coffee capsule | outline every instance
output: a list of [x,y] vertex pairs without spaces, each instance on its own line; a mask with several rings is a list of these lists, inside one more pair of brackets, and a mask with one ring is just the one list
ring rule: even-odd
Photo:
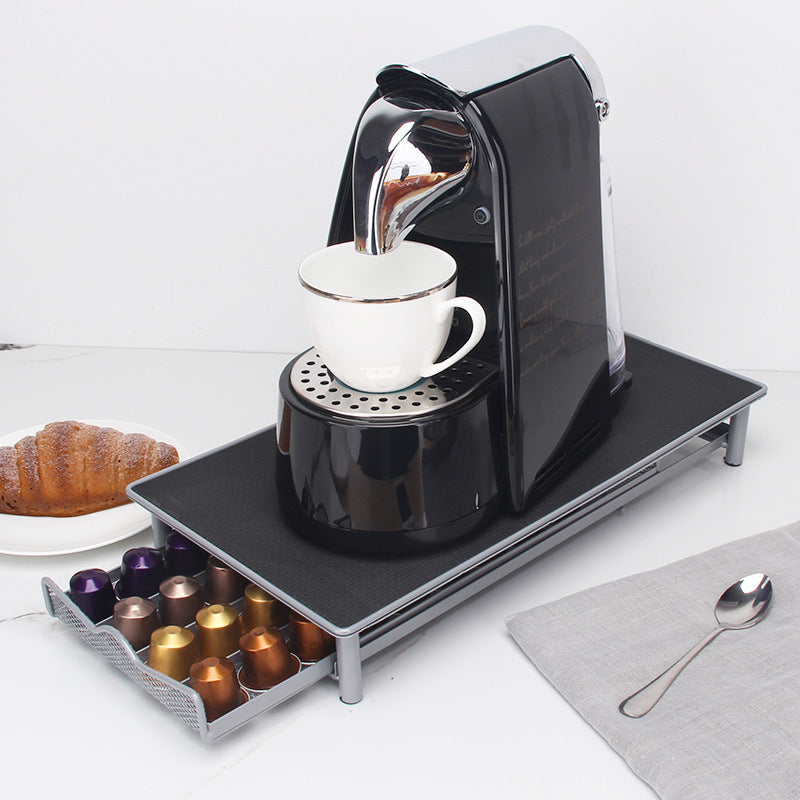
[[212,656],[196,661],[190,668],[190,685],[200,696],[205,706],[207,722],[211,722],[237,707],[245,698],[237,680],[234,663],[228,659]]
[[282,603],[258,586],[252,583],[245,587],[244,593],[242,617],[243,628],[245,632],[255,627],[280,627],[286,624],[288,620],[288,610]]
[[228,604],[242,596],[246,580],[237,572],[214,556],[210,556],[207,561],[206,570],[206,596],[209,603],[216,604]]
[[151,635],[160,625],[155,604],[150,600],[132,595],[119,601],[114,605],[113,624],[129,642],[134,650],[139,650],[149,643]]
[[173,625],[186,626],[195,621],[196,614],[204,606],[204,594],[201,584],[195,578],[179,575],[165,579],[159,586],[159,608],[164,625]]
[[242,685],[246,688],[260,691],[271,688],[299,671],[301,666],[298,658],[290,653],[289,648],[280,630],[273,627],[258,626],[245,633],[239,640],[243,666],[240,675]]
[[140,547],[128,550],[123,556],[118,590],[121,597],[134,596],[149,597],[157,593],[159,585],[166,577],[164,563],[160,552],[156,549],[148,547]]
[[198,659],[199,655],[194,634],[188,629],[173,625],[160,627],[152,633],[147,663],[150,667],[180,682],[188,677],[191,664]]
[[165,557],[167,576],[181,575],[190,576],[195,575],[204,569],[208,555],[197,545],[176,531],[172,531],[166,538]]
[[117,598],[109,575],[103,569],[86,569],[75,574],[71,577],[69,594],[73,601],[89,619],[96,623],[112,616]]
[[335,640],[333,636],[295,612],[289,611],[289,618],[290,640],[291,651],[297,655],[303,663],[308,663],[318,661],[333,652],[335,648]]
[[236,609],[229,605],[219,604],[213,604],[201,609],[196,615],[198,647],[202,657],[215,656],[221,658],[229,655],[237,650],[239,645],[239,639],[243,633],[240,619]]

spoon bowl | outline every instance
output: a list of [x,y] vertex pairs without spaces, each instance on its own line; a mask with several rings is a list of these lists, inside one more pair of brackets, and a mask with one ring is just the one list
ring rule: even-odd
[[708,644],[724,630],[736,630],[748,628],[759,622],[766,614],[772,595],[772,583],[764,573],[754,573],[743,578],[732,585],[723,593],[717,602],[714,611],[718,626],[714,629],[677,661],[651,682],[619,704],[619,711],[626,716],[636,718],[643,716],[653,708],[686,665]]
[[720,626],[725,628],[736,629],[749,627],[757,623],[766,612],[772,595],[772,584],[768,577],[762,573],[755,573],[742,579],[727,589],[718,600],[715,609],[715,616]]

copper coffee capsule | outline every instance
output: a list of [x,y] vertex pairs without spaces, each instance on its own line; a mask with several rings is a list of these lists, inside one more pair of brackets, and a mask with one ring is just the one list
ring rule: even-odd
[[229,659],[212,656],[197,661],[190,667],[190,686],[200,695],[205,707],[207,720],[210,722],[236,708],[245,698],[237,680],[234,665]]
[[130,643],[134,650],[143,649],[150,641],[151,634],[160,626],[159,619],[155,604],[150,600],[136,596],[132,596],[117,602],[114,607],[113,620],[114,625]]
[[159,600],[161,617],[165,625],[168,624],[186,626],[193,622],[197,613],[204,605],[204,595],[201,584],[194,578],[180,575],[165,579],[159,586]]
[[243,665],[240,675],[242,685],[246,688],[260,691],[271,688],[299,671],[301,666],[299,659],[291,654],[280,629],[257,626],[246,633],[239,639]]
[[242,617],[243,628],[245,632],[255,627],[280,627],[286,624],[288,620],[288,610],[281,602],[256,585],[251,583],[244,589],[244,595]]
[[241,575],[215,557],[211,556],[207,559],[206,572],[206,597],[209,603],[216,604],[229,604],[242,596],[246,581]]
[[289,611],[290,638],[291,650],[299,657],[302,662],[308,663],[318,661],[333,652],[335,648],[335,641],[334,637],[320,628],[316,625],[295,612]]
[[183,681],[188,677],[191,664],[199,657],[194,634],[188,629],[173,625],[156,629],[151,636],[149,653],[147,662],[148,666],[173,678],[178,681]]
[[196,616],[198,645],[201,657],[216,656],[220,658],[227,656],[236,651],[239,646],[239,639],[243,633],[240,619],[236,609],[229,605],[214,604],[201,609]]

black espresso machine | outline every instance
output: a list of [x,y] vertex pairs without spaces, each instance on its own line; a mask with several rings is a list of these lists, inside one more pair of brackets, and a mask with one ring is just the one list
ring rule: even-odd
[[[276,475],[283,511],[294,528],[328,545],[364,552],[398,553],[446,542],[474,531],[501,510],[519,513],[583,457],[609,431],[613,412],[629,380],[616,284],[609,184],[601,158],[599,128],[609,109],[601,76],[592,58],[574,39],[556,29],[528,26],[409,66],[391,65],[378,72],[376,89],[362,112],[350,146],[334,208],[328,245],[349,241],[366,254],[382,254],[407,238],[449,251],[458,264],[458,293],[476,298],[487,314],[486,332],[476,349],[449,370],[392,394],[367,394],[350,388],[333,377],[313,348],[297,356],[281,373]],[[469,323],[457,310],[445,353],[455,351],[465,339]]]

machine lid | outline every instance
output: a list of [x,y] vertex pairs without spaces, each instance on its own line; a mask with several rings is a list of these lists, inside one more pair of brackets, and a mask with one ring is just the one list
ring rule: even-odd
[[583,46],[572,37],[560,30],[544,26],[528,26],[501,34],[422,60],[412,65],[395,64],[386,66],[378,73],[377,81],[380,86],[389,84],[405,75],[412,74],[464,98],[477,94],[499,84],[563,58],[572,57],[586,78],[598,108],[598,115],[601,120],[608,114],[608,103],[602,76],[595,62]]

